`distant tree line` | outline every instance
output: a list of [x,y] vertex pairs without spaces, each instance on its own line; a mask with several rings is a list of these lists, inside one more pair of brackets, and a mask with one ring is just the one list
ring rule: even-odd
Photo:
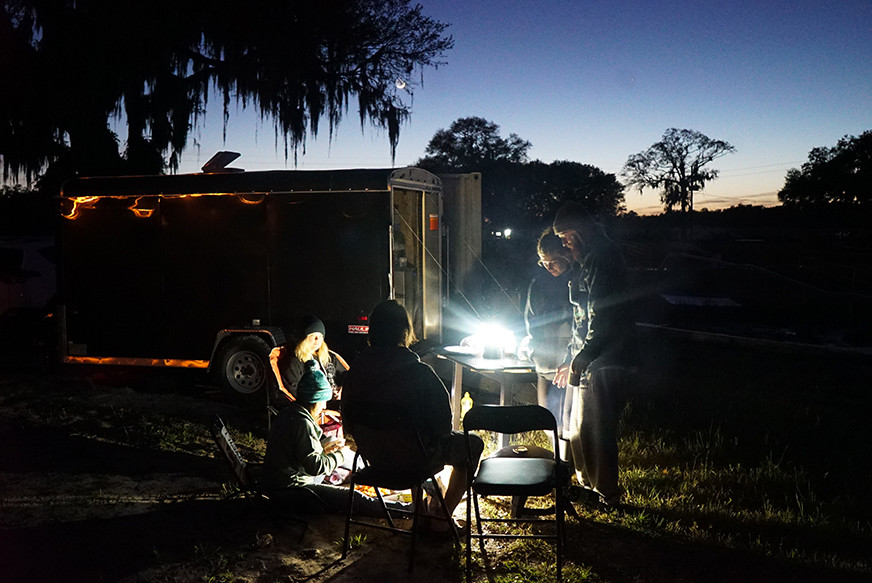
[[634,187],[641,191],[646,188],[660,190],[661,200],[667,212],[677,208],[684,214],[693,211],[693,195],[718,176],[718,171],[707,167],[713,160],[735,151],[734,147],[725,141],[712,139],[696,130],[670,128],[664,134],[662,140],[640,153],[630,156],[622,170],[623,184],[616,177],[588,164],[563,160],[550,163],[528,160],[531,143],[513,133],[504,139],[499,133],[499,125],[480,117],[459,118],[447,129],[439,129],[428,144],[425,156],[417,161],[417,165],[438,173],[482,171],[482,204],[485,221],[499,228],[525,221],[534,224],[545,224],[563,203],[573,201],[585,205],[591,212],[604,218],[613,217],[626,212],[624,189]]
[[795,168],[788,170],[784,187],[778,192],[778,199],[786,206],[804,209],[819,209],[828,205],[846,210],[858,210],[869,211],[872,207],[872,129],[857,136],[845,136],[833,147],[816,147],[809,152],[808,161],[799,169]]

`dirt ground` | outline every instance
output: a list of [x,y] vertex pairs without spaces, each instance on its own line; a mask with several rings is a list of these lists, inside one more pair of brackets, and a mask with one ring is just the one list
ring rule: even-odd
[[[244,414],[207,388],[179,395],[174,386],[135,390],[114,382],[105,385],[88,378],[0,373],[0,582],[189,581],[405,581],[407,540],[367,528],[365,543],[352,550],[347,560],[340,561],[343,516],[320,516],[304,522],[272,515],[243,498],[226,498],[221,486],[230,478],[220,460],[212,457],[214,448],[208,434],[208,422],[217,411],[231,424]],[[188,452],[171,452],[125,444],[142,441],[124,432],[136,430],[136,415],[145,412],[202,421],[202,433]],[[418,547],[414,580],[457,581],[462,573],[444,567],[453,562],[451,543],[424,540]]]
[[[226,499],[221,487],[229,478],[208,435],[208,423],[213,413],[220,412],[231,426],[241,422],[241,411],[223,401],[215,392],[184,379],[132,389],[121,381],[94,376],[0,372],[0,582],[203,582],[240,581],[256,583],[302,581],[344,583],[397,581],[460,582],[464,576],[448,542],[425,539],[419,546],[414,574],[406,573],[407,539],[367,529],[367,539],[344,561],[339,561],[343,518],[336,516],[313,519],[306,524],[261,512],[244,499]],[[581,520],[570,520],[567,562],[591,569],[593,581],[633,582],[830,581],[832,573],[821,573],[742,552],[649,538],[614,526],[607,518],[590,519],[583,514]],[[147,445],[160,439],[160,429],[141,424],[141,413],[187,418],[203,429],[190,436],[184,449],[173,451]]]

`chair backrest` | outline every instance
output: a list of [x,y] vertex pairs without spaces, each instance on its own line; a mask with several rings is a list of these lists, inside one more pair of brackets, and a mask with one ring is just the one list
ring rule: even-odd
[[478,405],[472,407],[465,415],[463,421],[464,429],[468,431],[477,430],[484,430],[507,434],[514,434],[536,430],[550,430],[556,432],[556,422],[552,413],[547,409],[538,405],[501,406],[496,405]]
[[216,414],[213,418],[211,428],[211,434],[220,451],[229,465],[231,471],[239,487],[243,489],[248,489],[253,487],[254,483],[248,470],[247,463],[241,455],[226,426],[220,416]]
[[343,421],[354,440],[358,451],[370,466],[386,471],[393,471],[425,477],[432,475],[434,469],[430,464],[420,436],[410,417],[404,408],[396,404],[343,400]]

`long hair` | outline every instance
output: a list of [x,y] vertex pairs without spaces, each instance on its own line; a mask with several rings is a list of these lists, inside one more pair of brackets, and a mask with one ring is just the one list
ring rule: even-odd
[[326,341],[323,342],[318,350],[313,353],[308,353],[304,351],[304,344],[307,337],[303,337],[297,344],[294,349],[294,354],[300,361],[305,362],[313,358],[318,360],[324,368],[326,367],[330,361],[330,353]]
[[399,346],[408,347],[416,340],[411,319],[405,308],[395,300],[385,300],[377,305],[370,314],[369,323],[369,342],[371,346]]

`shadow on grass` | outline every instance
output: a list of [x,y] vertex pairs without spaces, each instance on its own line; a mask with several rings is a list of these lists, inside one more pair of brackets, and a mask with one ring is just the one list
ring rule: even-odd
[[[161,497],[181,499],[196,497],[200,492],[174,492],[175,480],[182,478],[217,486],[226,478],[216,460],[186,453],[159,451],[116,444],[67,433],[68,428],[32,427],[9,417],[0,419],[0,440],[3,444],[0,472],[10,483],[18,484],[16,491],[0,492],[9,520],[15,498],[19,500],[15,513],[19,522],[30,526],[0,527],[0,580],[37,582],[62,581],[77,582],[117,581],[125,575],[178,558],[191,557],[197,547],[254,539],[251,526],[226,520],[227,503],[217,500],[162,501]],[[166,480],[167,492],[139,492],[138,481],[153,483]],[[121,517],[74,519],[103,514],[112,509],[113,495],[123,501],[113,503]],[[56,517],[68,510],[79,513],[60,522]],[[86,479],[92,490],[81,492],[79,476]],[[120,480],[126,486],[121,490],[108,490]],[[147,511],[134,514],[136,504],[144,505]]]
[[69,434],[67,428],[33,427],[11,427],[0,420],[0,443],[4,444],[0,464],[0,470],[8,472],[46,472],[115,474],[135,476],[144,476],[154,473],[182,473],[207,478],[224,479],[220,466],[214,459],[181,452],[172,452],[153,450],[100,441],[89,437]]
[[115,581],[144,569],[189,558],[195,554],[196,549],[215,548],[228,544],[237,544],[242,540],[254,541],[256,527],[249,522],[230,522],[223,517],[222,501],[192,501],[173,505],[140,515],[43,525],[30,528],[0,529],[0,547],[3,551],[0,561],[0,573],[5,581],[27,581],[33,583],[64,581],[72,583],[79,582]]
[[[869,580],[867,575],[813,566],[794,561],[766,557],[751,551],[732,549],[705,543],[685,542],[665,537],[653,537],[602,521],[592,521],[583,517],[581,522],[568,522],[567,559],[575,564],[587,566],[601,579],[612,583],[631,582],[635,583],[696,581],[733,583],[737,581],[767,583],[775,582],[816,583],[821,581],[860,582]],[[626,508],[622,512],[629,513],[638,512],[632,508]]]

